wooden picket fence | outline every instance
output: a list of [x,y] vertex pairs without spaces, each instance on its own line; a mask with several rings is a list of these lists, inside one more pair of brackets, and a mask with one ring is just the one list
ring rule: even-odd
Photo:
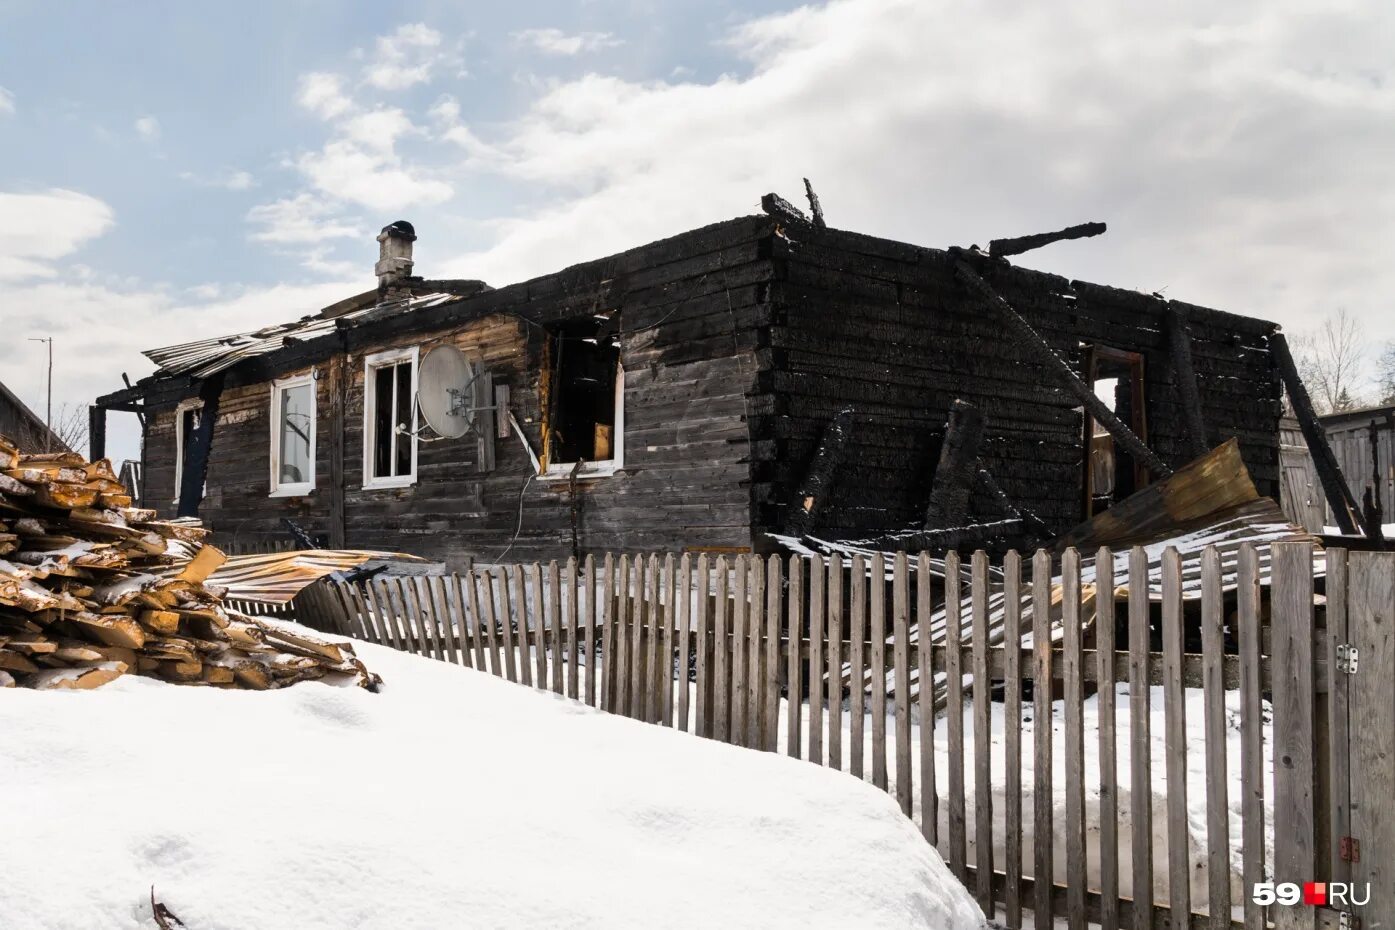
[[[1357,866],[1340,858],[1337,846],[1351,828],[1353,780],[1342,745],[1355,698],[1333,679],[1335,649],[1348,637],[1346,619],[1385,610],[1384,644],[1365,647],[1395,676],[1388,626],[1395,556],[1362,553],[1362,583],[1347,585],[1347,553],[1327,552],[1326,611],[1314,611],[1314,551],[1305,543],[1206,551],[1195,566],[1168,549],[1149,589],[1147,553],[1136,548],[1118,561],[1104,549],[1084,577],[1078,553],[1036,553],[1028,565],[1014,552],[993,567],[981,551],[968,559],[876,554],[848,559],[668,555],[475,568],[464,575],[376,578],[356,585],[325,583],[309,602],[342,634],[474,668],[648,722],[751,748],[787,754],[865,778],[892,795],[989,913],[1018,929],[1025,910],[1114,928],[1297,926],[1294,909],[1260,908],[1247,890],[1261,880],[1349,880],[1366,870],[1392,886],[1367,907],[1366,930],[1380,927],[1395,895],[1389,865]],[[1369,848],[1395,854],[1394,783],[1381,801],[1368,798]],[[1189,824],[1188,760],[1202,742],[1205,837]],[[1386,726],[1377,755],[1395,733],[1395,706],[1362,703],[1362,722]],[[1232,785],[1239,783],[1240,843],[1231,841]],[[1264,755],[1266,699],[1273,715],[1273,768]],[[1281,831],[1266,823],[1266,794],[1285,820]],[[1063,709],[1062,733],[1036,722],[1053,720],[1053,702]],[[1199,579],[1199,597],[1184,596],[1183,574]],[[1163,708],[1161,734],[1152,731],[1158,686]],[[1128,726],[1118,726],[1118,697],[1128,699]],[[1240,747],[1227,747],[1227,730],[1238,723]],[[1165,760],[1157,773],[1151,750],[1160,740]],[[1128,751],[1127,776],[1117,776],[1122,747]],[[919,635],[943,618],[927,647]],[[1094,707],[1094,731],[1085,730],[1087,703]]]

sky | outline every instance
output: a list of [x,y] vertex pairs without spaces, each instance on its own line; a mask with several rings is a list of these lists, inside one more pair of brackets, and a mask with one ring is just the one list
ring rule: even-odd
[[[801,202],[802,176],[814,181],[830,225],[940,248],[1106,220],[1104,237],[1050,246],[1020,261],[1045,270],[1266,318],[1298,333],[1343,307],[1361,322],[1372,347],[1395,337],[1395,261],[1395,5],[1379,2],[1030,3],[1013,0],[838,0],[802,5],[774,0],[592,0],[498,4],[417,0],[372,4],[301,0],[227,4],[0,1],[0,379],[42,414],[48,336],[54,340],[53,407],[75,409],[154,370],[139,350],[246,330],[297,317],[372,287],[377,230],[397,218],[416,225],[416,273],[506,284],[758,209],[768,190]],[[139,456],[135,417],[113,413],[107,452],[116,460]]]

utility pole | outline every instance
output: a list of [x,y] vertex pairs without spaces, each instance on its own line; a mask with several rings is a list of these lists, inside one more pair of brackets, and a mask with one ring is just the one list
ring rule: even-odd
[[46,396],[46,417],[45,424],[48,434],[45,438],[45,451],[52,452],[51,444],[53,435],[52,428],[52,382],[53,360],[53,337],[32,337],[28,340],[47,343],[48,357]]

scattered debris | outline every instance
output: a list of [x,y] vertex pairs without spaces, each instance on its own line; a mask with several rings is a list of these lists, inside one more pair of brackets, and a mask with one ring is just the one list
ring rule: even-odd
[[162,930],[176,930],[187,926],[163,903],[156,900],[154,887],[152,884],[150,892],[150,898],[153,916],[156,923]]
[[375,689],[379,680],[356,658],[349,643],[328,643],[224,607],[227,590],[210,577],[228,561],[221,551],[203,542],[209,531],[195,520],[157,520],[155,511],[135,507],[106,459],[90,462],[74,452],[23,456],[9,440],[0,436],[0,687],[19,686],[40,689],[91,689],[129,672],[181,683],[264,690],[317,679]]

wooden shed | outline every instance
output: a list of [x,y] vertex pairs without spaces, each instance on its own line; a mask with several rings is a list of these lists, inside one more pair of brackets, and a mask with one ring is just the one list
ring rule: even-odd
[[[561,557],[577,552],[674,550],[767,551],[782,533],[828,539],[878,538],[914,530],[941,544],[994,542],[979,531],[955,536],[961,527],[1006,526],[997,542],[1060,533],[1208,448],[1234,437],[1261,494],[1278,497],[1280,386],[1270,349],[1273,323],[1022,268],[978,249],[940,250],[823,227],[771,195],[763,215],[740,217],[504,288],[413,276],[410,223],[392,223],[380,236],[379,287],[282,326],[150,351],[156,373],[97,401],[94,435],[104,410],[138,410],[144,419],[144,501],[166,513],[198,514],[229,544],[285,538],[287,518],[326,546],[403,550],[452,563]],[[415,400],[420,359],[442,343],[457,346],[479,373],[470,390],[480,414],[469,436],[442,440],[422,424]],[[973,427],[956,433],[955,415]]]

